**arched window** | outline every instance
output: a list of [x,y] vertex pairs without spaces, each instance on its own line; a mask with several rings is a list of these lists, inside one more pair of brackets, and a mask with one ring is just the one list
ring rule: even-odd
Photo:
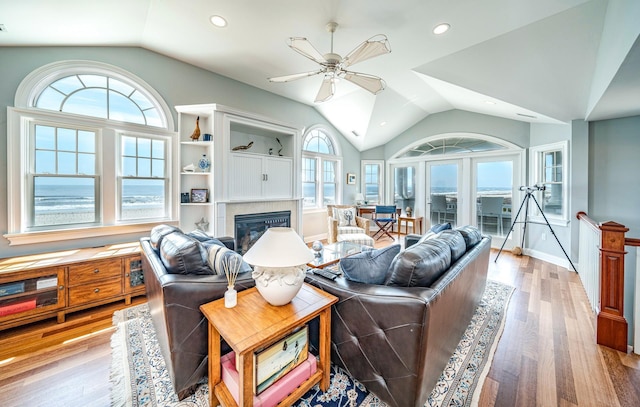
[[165,222],[173,218],[175,202],[169,197],[176,195],[171,180],[171,144],[173,123],[169,107],[152,88],[141,79],[117,67],[89,61],[64,61],[45,66],[33,72],[23,80],[16,93],[16,108],[10,108],[10,126],[12,134],[21,135],[8,141],[8,184],[11,198],[8,237],[13,244],[36,243],[48,239],[47,233],[55,231],[58,240],[137,231],[137,225]]
[[74,74],[59,79],[50,84],[38,95],[35,106],[39,108],[127,122],[159,127],[164,127],[159,110],[144,92],[132,85],[107,75],[85,74]]
[[323,128],[313,128],[303,137],[302,168],[303,208],[318,208],[323,207],[329,204],[334,204],[339,201],[341,189],[341,160],[337,153],[336,145],[331,136]]

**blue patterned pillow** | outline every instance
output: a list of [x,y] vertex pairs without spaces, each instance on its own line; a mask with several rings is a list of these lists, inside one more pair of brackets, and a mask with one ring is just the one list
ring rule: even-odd
[[384,248],[368,250],[362,252],[342,259],[340,261],[340,267],[345,276],[349,280],[369,284],[381,284],[385,282],[388,270],[392,261],[399,252],[401,248],[399,244],[395,244]]

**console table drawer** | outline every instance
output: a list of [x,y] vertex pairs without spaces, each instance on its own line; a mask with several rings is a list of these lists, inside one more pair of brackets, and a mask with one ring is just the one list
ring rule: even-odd
[[122,294],[122,281],[120,278],[105,280],[90,284],[69,288],[69,306],[72,306],[84,304],[116,296]]
[[112,259],[108,260],[103,260],[84,263],[69,266],[69,285],[72,286],[88,283],[99,280],[121,277],[122,273],[122,265],[120,259]]

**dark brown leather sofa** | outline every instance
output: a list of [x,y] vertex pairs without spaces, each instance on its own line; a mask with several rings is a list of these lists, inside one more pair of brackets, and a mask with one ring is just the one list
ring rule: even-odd
[[[333,281],[318,276],[308,275],[306,281],[338,297],[339,301],[332,309],[332,361],[344,369],[387,404],[396,407],[423,406],[459,342],[472,317],[485,289],[491,241],[490,237],[482,236],[478,232],[474,243],[465,236],[464,251],[430,286],[400,286],[367,284],[351,281],[342,276]],[[395,257],[389,269],[401,269],[413,276],[432,266],[434,262],[430,258],[433,254],[434,247],[446,250],[447,246],[437,246],[432,242],[431,246],[417,243],[401,252]]]
[[[142,257],[142,264],[149,308],[159,343],[174,389],[180,400],[184,399],[194,391],[200,379],[207,375],[208,356],[208,323],[199,308],[201,305],[223,297],[227,287],[227,281],[225,275],[187,274],[169,274],[156,250],[148,237],[140,238]],[[235,287],[239,291],[254,286],[254,281],[251,277],[251,273],[243,273],[238,276]],[[234,248],[233,238],[217,238],[230,249]],[[223,341],[223,354],[231,350]]]

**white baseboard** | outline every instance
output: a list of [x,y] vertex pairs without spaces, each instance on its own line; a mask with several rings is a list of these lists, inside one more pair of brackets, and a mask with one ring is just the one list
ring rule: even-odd
[[525,248],[523,250],[523,254],[535,258],[557,265],[566,268],[571,271],[574,271],[570,263],[566,258],[562,258],[555,256],[550,255],[547,253],[542,252]]

